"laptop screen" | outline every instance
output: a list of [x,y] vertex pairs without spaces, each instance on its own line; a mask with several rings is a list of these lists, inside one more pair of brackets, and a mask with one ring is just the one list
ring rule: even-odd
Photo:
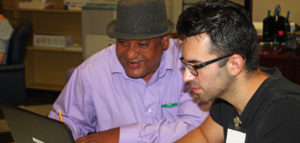
[[5,119],[7,123],[12,135],[15,142],[20,143],[74,143],[74,142],[71,131],[67,125],[62,122],[41,115],[13,106],[5,104],[0,104],[1,109],[3,113]]

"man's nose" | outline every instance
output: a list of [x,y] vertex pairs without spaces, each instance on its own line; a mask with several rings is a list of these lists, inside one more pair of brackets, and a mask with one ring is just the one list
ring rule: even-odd
[[126,55],[128,59],[133,59],[137,57],[138,55],[137,47],[136,47],[132,44],[128,49]]
[[194,80],[195,78],[196,77],[192,74],[191,73],[186,67],[185,69],[183,77],[183,81],[186,82],[188,82]]

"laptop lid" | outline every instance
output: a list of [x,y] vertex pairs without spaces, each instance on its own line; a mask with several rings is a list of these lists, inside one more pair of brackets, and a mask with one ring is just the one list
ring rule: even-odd
[[20,143],[74,143],[74,142],[71,131],[67,125],[62,122],[41,115],[13,106],[5,104],[0,104],[1,109],[12,135],[15,142]]

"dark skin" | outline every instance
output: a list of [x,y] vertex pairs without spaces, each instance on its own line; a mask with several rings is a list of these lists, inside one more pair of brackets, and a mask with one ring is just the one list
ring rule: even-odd
[[1,64],[4,58],[4,53],[2,52],[0,52],[0,62]]
[[127,75],[132,78],[140,78],[144,79],[145,82],[148,82],[159,66],[160,64],[161,57],[163,53],[163,51],[167,49],[169,44],[169,36],[163,36],[165,37],[160,37],[147,40],[125,40],[117,39],[116,45],[117,47],[116,52],[118,59],[122,65]]
[[[161,37],[145,40],[123,40],[117,39],[116,46],[116,53],[118,58],[124,69],[129,77],[136,78],[142,78],[145,82],[149,82],[152,76],[160,65],[160,61],[164,50],[168,49],[169,41],[169,35]],[[82,137],[76,140],[76,143],[118,143],[120,134],[120,128],[116,128],[108,130],[91,134],[87,136]]]
[[76,140],[76,143],[118,143],[119,141],[120,128],[114,128],[116,129],[112,129],[105,131],[94,133],[84,137],[82,137]]

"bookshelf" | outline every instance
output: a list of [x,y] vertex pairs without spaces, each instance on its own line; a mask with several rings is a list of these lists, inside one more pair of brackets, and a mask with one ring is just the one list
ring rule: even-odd
[[67,70],[77,66],[83,61],[82,57],[82,53],[81,14],[81,10],[63,10],[63,0],[49,0],[56,3],[55,9],[26,9],[18,8],[18,2],[23,0],[2,0],[2,11],[5,17],[9,19],[11,24],[15,27],[25,21],[31,21],[33,25],[33,34],[65,35],[71,35],[74,46],[62,48],[50,47],[37,47],[33,46],[32,39],[27,47],[26,51],[25,62],[26,86],[27,88],[43,90],[61,91],[66,83],[66,78],[65,78]]

